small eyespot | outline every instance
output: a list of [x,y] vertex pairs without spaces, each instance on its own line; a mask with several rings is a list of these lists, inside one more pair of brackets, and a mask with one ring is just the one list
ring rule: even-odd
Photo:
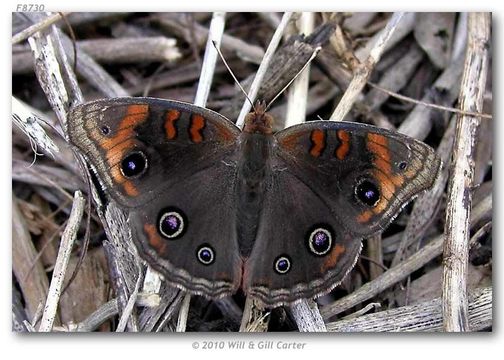
[[275,259],[274,264],[274,270],[279,274],[285,274],[290,271],[291,267],[291,262],[290,258],[286,255],[280,255]]
[[376,206],[380,200],[380,192],[377,186],[369,180],[365,179],[360,181],[355,188],[354,192],[357,199],[362,203],[370,207]]
[[148,166],[148,162],[146,156],[141,152],[132,152],[125,157],[121,162],[121,166],[120,168],[123,175],[128,178],[138,177],[144,173]]
[[159,219],[158,225],[159,231],[165,238],[170,239],[175,239],[181,237],[186,230],[187,224],[185,217],[182,212],[174,209],[168,209],[163,211]]
[[206,244],[204,244],[199,247],[197,251],[197,257],[200,262],[205,265],[209,265],[213,263],[215,259],[215,253],[213,249],[213,248]]
[[110,132],[110,128],[106,125],[105,125],[100,128],[100,129],[103,135],[108,135]]
[[311,252],[316,255],[321,256],[326,254],[331,250],[333,238],[331,232],[327,229],[320,227],[313,229],[308,238],[308,245]]
[[398,168],[402,171],[404,171],[407,167],[407,163],[405,161],[401,161],[398,165]]

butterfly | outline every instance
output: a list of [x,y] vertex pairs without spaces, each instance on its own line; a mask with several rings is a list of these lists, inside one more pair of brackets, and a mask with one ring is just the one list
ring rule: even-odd
[[134,242],[140,256],[170,284],[186,291],[213,299],[232,295],[240,289],[269,308],[319,296],[328,292],[340,283],[354,266],[362,246],[362,239],[382,231],[412,198],[433,186],[442,164],[433,149],[421,142],[401,134],[372,126],[350,122],[312,121],[290,127],[276,133],[272,131],[273,118],[266,112],[264,103],[258,102],[246,119],[243,131],[217,112],[187,103],[153,98],[112,98],[80,104],[69,112],[68,131],[70,141],[85,156],[110,198],[129,213],[128,220]]

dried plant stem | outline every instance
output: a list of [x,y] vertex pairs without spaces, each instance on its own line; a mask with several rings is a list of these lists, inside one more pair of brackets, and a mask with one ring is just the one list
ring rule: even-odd
[[[293,83],[288,95],[287,108],[285,127],[287,127],[304,122],[306,114],[308,89],[309,87],[309,79],[310,69],[308,65],[301,73]],[[308,35],[313,31],[314,25],[314,12],[302,12],[302,13],[298,21],[299,25],[299,33]]]
[[37,261],[37,251],[33,243],[28,226],[19,206],[19,202],[13,194],[12,205],[12,269],[21,290],[28,319],[32,320],[37,312],[37,307],[43,302],[46,297],[49,286],[47,276],[41,261]]
[[52,108],[55,112],[61,124],[66,124],[66,114],[68,107],[69,96],[62,77],[53,42],[49,34],[41,33],[37,33],[28,39],[29,43],[34,55],[36,66],[35,71],[42,87]]
[[492,119],[493,115],[485,113],[470,111],[465,111],[460,109],[429,103],[396,93],[378,85],[370,82],[366,83],[374,88],[379,90],[385,93],[390,96],[406,102],[412,103],[426,107],[438,110],[445,111],[458,114],[467,116],[478,117],[488,119]]
[[[405,306],[372,314],[364,315],[360,317],[329,323],[327,325],[328,330],[332,332],[428,332],[443,331],[442,324],[441,298],[438,298],[410,306]],[[473,290],[470,295],[469,310],[469,327],[471,331],[480,331],[488,328],[492,326],[492,307],[493,291],[492,287]]]
[[331,116],[329,120],[338,121],[342,121],[347,114],[365,86],[369,77],[377,62],[379,61],[387,43],[391,37],[404,14],[400,12],[398,13],[394,13],[384,29],[380,33],[379,39],[371,50],[367,58],[356,70],[353,78],[338,105]]
[[12,45],[20,42],[35,34],[37,32],[44,29],[60,20],[64,16],[70,14],[70,11],[65,13],[55,13],[50,15],[46,18],[19,32],[12,37]]
[[215,41],[216,46],[220,47],[221,42],[224,31],[226,12],[215,12],[212,17],[203,61],[197,93],[194,102],[195,105],[201,106],[205,106],[210,92],[212,80],[213,78],[218,54],[213,44]]
[[[260,86],[270,62],[282,38],[282,34],[283,34],[293,14],[290,12],[286,12],[283,16],[280,24],[277,28],[270,42],[254,79],[251,85],[248,95],[249,99],[254,102],[258,93]],[[237,121],[236,125],[241,128],[244,124],[245,116],[251,111],[251,105],[247,100],[243,106]]]
[[[103,94],[108,97],[114,97],[129,96],[129,94],[109,73],[81,48],[77,45],[78,53],[77,72],[85,78],[86,80]],[[58,30],[59,35],[63,46],[71,64],[75,61],[72,50],[73,46],[71,41],[65,34]]]
[[181,307],[179,311],[178,317],[177,324],[176,332],[185,332],[187,324],[187,320],[190,306],[191,295],[188,293],[186,293],[182,302]]
[[42,126],[37,121],[38,116],[31,111],[28,106],[27,106],[16,98],[12,96],[12,117],[13,121],[30,139],[37,148],[34,149],[36,154],[39,146],[43,152],[52,156],[59,152],[59,148],[47,134]]
[[162,281],[163,281],[161,276],[154,270],[150,267],[147,267],[146,273],[145,274],[144,283],[142,288],[143,292],[155,294],[159,293],[161,287]]
[[86,53],[99,63],[105,63],[109,64],[116,63],[158,62],[172,62],[180,58],[180,53],[175,39],[162,36],[156,37],[125,38],[113,39],[107,39],[85,40],[77,42],[78,48]]
[[130,296],[126,305],[121,314],[117,328],[115,332],[124,332],[128,322],[128,320],[135,309],[134,306],[137,301],[138,295],[142,284],[144,280],[144,273],[142,272],[141,265],[138,258],[137,264],[138,270],[139,275],[135,284],[135,286]]
[[[472,116],[463,115],[457,119],[452,168],[448,196],[446,226],[445,230],[446,236],[443,261],[444,265],[443,280],[443,327],[445,331],[469,331],[468,320],[467,276],[469,230],[469,223],[472,199],[472,191],[474,176],[474,151],[480,119]],[[481,112],[482,108],[488,68],[488,44],[490,40],[490,24],[491,18],[489,13],[470,13],[468,20],[468,44],[459,99],[462,110]]]
[[300,332],[327,332],[326,326],[323,320],[316,302],[310,299],[301,301],[291,306],[290,309]]
[[[416,14],[413,12],[408,12],[403,14],[403,16],[400,22],[394,31],[389,40],[384,46],[384,52],[392,48],[396,45],[410,33],[414,28],[416,20]],[[355,55],[360,61],[364,61],[374,47],[381,41],[382,35],[379,31],[370,39],[366,42],[365,46],[360,48],[355,51]]]
[[77,236],[77,232],[82,218],[86,201],[80,191],[76,191],[74,195],[74,201],[68,222],[62,236],[59,250],[54,269],[44,310],[43,315],[39,329],[40,332],[47,332],[51,331],[54,322],[64,280],[73,245]]
[[416,105],[399,127],[397,131],[406,135],[422,140],[426,138],[431,130],[434,117],[432,108],[424,106],[423,104],[430,103],[441,100],[445,103],[451,105],[457,99],[460,85],[460,80],[463,68],[463,55],[451,61],[453,62],[445,69],[422,98],[421,101],[422,105]]
[[251,297],[247,297],[244,308],[243,315],[239,331],[242,332],[266,332],[268,327],[269,320],[269,316],[270,312],[265,312],[265,309]]

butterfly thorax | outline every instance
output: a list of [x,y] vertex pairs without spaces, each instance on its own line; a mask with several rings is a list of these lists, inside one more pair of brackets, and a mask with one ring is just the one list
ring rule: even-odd
[[255,106],[254,111],[248,114],[245,118],[245,124],[242,132],[251,134],[258,133],[266,135],[272,134],[273,117],[266,112],[266,106],[264,102],[258,101]]
[[255,111],[247,115],[244,129],[240,137],[240,160],[238,164],[238,184],[237,189],[238,211],[237,218],[238,230],[238,240],[241,256],[246,259],[249,256],[256,238],[260,222],[266,183],[265,179],[270,174],[270,167],[269,160],[273,142],[272,127],[273,118],[264,111],[264,107],[258,103]]

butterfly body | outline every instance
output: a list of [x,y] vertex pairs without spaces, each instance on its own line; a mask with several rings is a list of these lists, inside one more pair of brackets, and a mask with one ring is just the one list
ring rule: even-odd
[[427,145],[399,134],[365,125],[340,122],[316,121],[294,126],[273,135],[272,118],[260,104],[246,119],[243,131],[218,113],[186,103],[148,98],[123,98],[97,101],[81,105],[71,111],[68,130],[71,142],[84,153],[111,198],[128,211],[132,236],[140,256],[165,277],[166,281],[190,292],[214,298],[232,295],[240,288],[266,305],[276,306],[322,295],[340,283],[353,266],[360,251],[362,238],[381,231],[411,198],[432,186],[441,162]]

